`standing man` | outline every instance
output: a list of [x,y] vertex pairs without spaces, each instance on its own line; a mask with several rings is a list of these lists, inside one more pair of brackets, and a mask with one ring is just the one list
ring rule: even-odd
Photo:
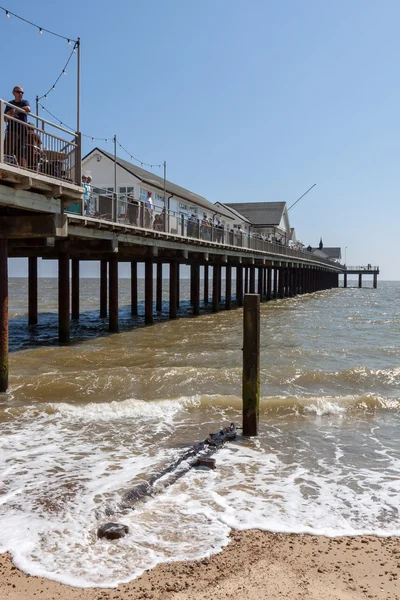
[[27,115],[32,111],[28,100],[23,99],[24,91],[21,86],[15,86],[13,90],[14,100],[10,101],[10,104],[22,110],[17,110],[7,105],[5,109],[5,115],[16,120],[6,119],[8,122],[6,133],[5,142],[5,154],[16,157],[20,166],[26,168],[26,150],[27,128]]

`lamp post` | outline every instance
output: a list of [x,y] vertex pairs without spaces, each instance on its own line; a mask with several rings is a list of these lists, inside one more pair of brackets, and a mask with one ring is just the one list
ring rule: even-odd
[[347,245],[345,248],[345,266],[347,266]]

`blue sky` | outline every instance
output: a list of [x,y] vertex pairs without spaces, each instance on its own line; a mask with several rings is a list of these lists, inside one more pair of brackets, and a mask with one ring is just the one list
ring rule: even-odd
[[[60,1],[1,0],[0,5],[46,28],[72,38],[82,38],[82,101],[81,130],[92,137],[111,137],[116,134],[121,144],[133,155],[150,164],[167,161],[168,179],[208,198],[211,202],[286,201],[289,206],[315,182],[316,187],[288,213],[300,241],[317,246],[321,235],[326,246],[341,246],[346,251],[348,264],[380,264],[382,279],[400,279],[400,265],[393,248],[397,245],[399,225],[400,87],[398,75],[400,4],[397,0],[285,0],[279,1],[257,0],[178,0]],[[0,12],[0,43],[3,59],[0,97],[10,99],[13,85],[23,85],[31,103],[50,88],[62,70],[70,52],[67,42],[38,31],[12,17],[8,19]],[[44,105],[64,122],[74,127],[76,116],[76,58],[75,54],[66,73]],[[84,152],[94,147],[90,139],[86,138]],[[95,142],[107,151],[112,143]]]

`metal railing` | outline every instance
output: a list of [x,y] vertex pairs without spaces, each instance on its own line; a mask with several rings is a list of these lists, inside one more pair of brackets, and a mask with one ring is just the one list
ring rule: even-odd
[[379,266],[374,266],[370,264],[362,266],[352,266],[344,265],[343,268],[346,271],[377,271],[379,270]]
[[19,113],[26,114],[24,110],[0,99],[0,163],[12,165],[18,168],[60,180],[71,182],[81,185],[81,137],[79,133],[72,132],[60,126],[54,124],[30,112],[27,118],[34,119],[35,123],[22,121],[18,117]]
[[258,233],[251,233],[227,226],[206,215],[201,218],[172,210],[166,210],[163,203],[159,205],[135,198],[133,194],[117,194],[108,190],[90,186],[85,192],[83,205],[77,204],[71,204],[65,208],[66,213],[83,215],[94,220],[116,222],[122,225],[130,226],[144,231],[161,232],[189,239],[196,243],[204,242],[222,246],[266,252],[277,255],[306,259],[331,266],[342,267],[336,263],[324,258],[315,256],[305,248],[297,249],[287,246],[280,242],[266,240]]

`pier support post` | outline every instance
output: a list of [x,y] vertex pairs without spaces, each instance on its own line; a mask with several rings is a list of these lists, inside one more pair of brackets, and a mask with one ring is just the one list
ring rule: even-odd
[[243,268],[241,264],[236,267],[236,301],[238,306],[242,306],[243,304]]
[[280,267],[279,272],[278,291],[278,295],[280,299],[283,299],[284,298],[284,294],[285,274],[285,269]]
[[28,325],[36,325],[38,322],[38,282],[37,257],[29,257],[28,260]]
[[131,261],[131,316],[138,316],[138,301],[137,280],[137,261]]
[[204,288],[204,304],[207,305],[209,301],[209,268],[208,264],[204,264],[204,278],[203,282]]
[[119,327],[118,316],[118,262],[116,254],[109,259],[109,331],[114,333],[118,332]]
[[252,294],[256,293],[255,292],[255,268],[256,267],[252,266],[249,268],[250,272],[250,287],[249,292]]
[[145,263],[145,324],[153,324],[153,260],[146,260]]
[[157,263],[156,272],[156,311],[161,313],[162,309],[162,278],[163,264],[160,262]]
[[193,313],[196,316],[200,314],[200,267],[198,263],[191,264],[191,272],[192,278],[191,285],[193,285],[193,290],[191,293],[192,297]]
[[244,276],[245,274],[244,280],[245,278],[244,285],[244,292],[246,295],[249,291],[249,268],[246,266],[244,269]]
[[258,267],[257,272],[258,270],[258,294],[260,297],[260,302],[264,301],[263,300],[263,269],[262,267]]
[[69,255],[65,252],[60,252],[58,259],[58,324],[59,342],[64,343],[68,342],[70,338],[70,284],[69,261]]
[[358,282],[358,287],[361,288],[362,288],[362,275],[363,274],[359,273]]
[[344,273],[343,276],[344,277],[343,282],[343,287],[346,288],[347,288],[347,273]]
[[103,258],[100,262],[100,318],[107,318],[107,291],[108,261]]
[[171,261],[170,266],[169,294],[169,313],[170,319],[175,319],[177,316],[177,301],[178,285],[177,281],[178,277],[178,263],[175,261]]
[[377,275],[378,274],[374,273],[373,278],[373,288],[377,289],[375,288],[377,288]]
[[232,286],[232,268],[230,264],[226,265],[226,271],[225,284],[226,288],[225,299],[225,308],[228,310],[232,309],[231,308]]
[[178,261],[176,264],[177,270],[176,287],[177,285],[176,296],[176,308],[179,309],[180,303],[180,264]]
[[267,268],[267,283],[266,296],[266,300],[269,301],[271,300],[272,284],[272,270],[271,268]]
[[80,265],[78,259],[72,259],[71,262],[71,318],[75,320],[79,320],[80,312],[79,301],[80,289],[79,285],[80,285],[79,277]]
[[260,296],[256,294],[246,294],[244,300],[243,323],[243,364],[242,387],[243,411],[243,436],[256,436],[258,433],[260,390]]
[[8,357],[8,246],[7,239],[2,238],[0,241],[0,393],[7,391],[8,387],[9,364]]
[[213,273],[212,308],[212,312],[218,312],[219,308],[219,287],[221,276],[221,269],[220,265],[215,264],[213,267]]
[[274,273],[273,292],[273,298],[275,298],[275,300],[278,296],[278,269],[276,268],[274,268]]

